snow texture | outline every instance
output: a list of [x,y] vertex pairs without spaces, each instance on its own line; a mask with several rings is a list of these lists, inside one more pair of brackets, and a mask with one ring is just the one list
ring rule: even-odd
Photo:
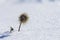
[[[11,25],[14,29],[14,31],[10,34],[8,35],[11,35],[2,39],[0,39],[1,40],[60,40],[60,1],[55,1],[51,2],[50,0],[50,2],[47,0],[42,0],[42,2],[41,3],[37,3],[33,0],[32,3],[30,0],[25,2],[20,3],[19,0],[0,0],[0,34],[1,34],[5,32],[11,30],[9,29]],[[25,13],[24,12],[28,14],[29,18],[29,19],[26,24],[22,24],[21,29],[21,30],[22,31],[18,32],[19,23],[18,19],[19,15],[23,14],[21,13]]]
[[5,38],[3,37],[8,37],[10,33],[11,32],[7,31],[1,34],[0,35],[0,39]]

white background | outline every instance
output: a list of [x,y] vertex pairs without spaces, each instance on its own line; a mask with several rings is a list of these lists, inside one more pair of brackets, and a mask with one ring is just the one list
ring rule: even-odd
[[[6,31],[9,31],[11,25],[14,29],[14,31],[9,35],[12,35],[3,39],[0,39],[1,40],[60,40],[60,2],[59,1],[51,2],[50,2],[46,0],[42,0],[42,2],[41,3],[37,3],[33,1],[33,2],[28,1],[30,2],[21,3],[20,4],[18,0],[0,0],[0,33],[2,33]],[[21,29],[21,31],[20,32],[16,31],[18,30],[19,23],[18,18],[20,14],[22,14],[23,13],[27,13],[29,17],[29,19],[27,23],[26,24],[22,24]]]

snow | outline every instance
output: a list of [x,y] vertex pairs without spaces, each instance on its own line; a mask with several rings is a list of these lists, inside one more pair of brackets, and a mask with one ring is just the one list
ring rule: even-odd
[[[9,31],[11,25],[14,29],[14,30],[10,35],[10,36],[3,38],[5,39],[0,39],[1,40],[60,40],[60,3],[58,2],[47,2],[44,0],[43,1],[42,3],[16,3],[19,1],[15,0],[2,0],[4,1],[0,1],[0,34],[6,32],[4,31]],[[28,14],[29,18],[29,19],[26,24],[22,24],[21,29],[21,30],[22,31],[18,32],[19,23],[18,18],[20,14],[24,13],[24,12]]]

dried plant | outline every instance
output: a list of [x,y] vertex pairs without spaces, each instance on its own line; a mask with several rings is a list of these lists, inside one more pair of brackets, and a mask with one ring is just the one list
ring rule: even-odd
[[19,21],[20,23],[18,31],[20,31],[21,25],[22,23],[26,23],[28,19],[28,17],[26,13],[24,13],[19,16]]

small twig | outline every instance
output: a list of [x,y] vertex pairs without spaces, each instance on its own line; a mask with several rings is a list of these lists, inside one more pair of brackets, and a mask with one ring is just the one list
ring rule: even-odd
[[11,26],[10,28],[10,33],[14,30]]

